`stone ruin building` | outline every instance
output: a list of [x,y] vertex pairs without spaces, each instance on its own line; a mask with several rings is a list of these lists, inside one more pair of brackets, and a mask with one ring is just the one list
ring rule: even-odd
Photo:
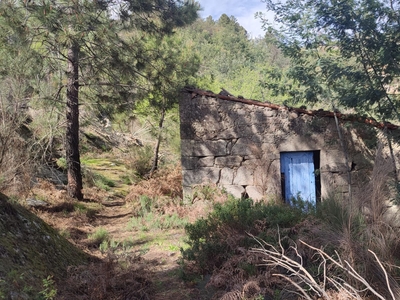
[[[314,111],[298,108],[294,108],[235,97],[223,93],[217,94],[191,88],[186,88],[180,101],[180,111],[181,155],[184,196],[190,198],[197,186],[208,184],[216,185],[237,197],[248,197],[254,200],[283,198],[290,202],[290,198],[299,196],[303,199],[315,203],[333,193],[346,197],[350,190],[359,191],[366,188],[360,184],[367,182],[372,177],[374,161],[380,159],[379,164],[383,165],[388,174],[396,177],[399,158],[398,144],[394,142],[389,145],[387,135],[398,137],[400,131],[397,126],[390,123],[382,124],[370,118],[348,115],[320,110]],[[338,136],[338,125],[343,139]],[[336,126],[335,113],[338,121]]]

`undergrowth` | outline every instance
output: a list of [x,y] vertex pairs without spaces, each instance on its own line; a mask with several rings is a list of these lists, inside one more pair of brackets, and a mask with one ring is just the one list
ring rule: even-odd
[[[227,202],[214,204],[213,211],[206,217],[185,226],[188,248],[181,249],[182,259],[181,278],[192,282],[197,274],[209,279],[206,287],[213,290],[213,299],[255,299],[260,296],[274,299],[298,299],[299,292],[306,299],[311,299],[314,292],[310,286],[321,286],[320,299],[342,299],[340,295],[346,294],[346,299],[364,299],[375,292],[386,297],[381,299],[397,299],[400,294],[398,263],[396,251],[400,248],[398,233],[389,223],[380,218],[368,216],[355,206],[350,207],[347,201],[331,197],[318,204],[317,208],[309,206],[300,199],[294,199],[293,206],[260,202],[255,203],[250,199],[236,199],[230,198]],[[313,283],[307,285],[298,273],[300,269]],[[332,280],[337,278],[344,288]],[[396,298],[390,297],[391,288]],[[352,289],[352,295],[347,293]]]
[[183,260],[194,261],[203,272],[211,271],[214,266],[220,266],[227,258],[233,254],[237,247],[247,247],[254,246],[254,240],[247,235],[247,232],[251,233],[256,236],[265,237],[264,232],[267,228],[277,228],[277,226],[284,228],[290,228],[305,218],[307,214],[300,208],[281,204],[270,204],[262,202],[254,202],[250,199],[240,199],[230,198],[226,203],[216,203],[212,212],[205,218],[201,218],[194,223],[186,225],[185,228],[188,238],[187,242],[190,247],[182,251]]
[[128,230],[148,231],[151,229],[160,229],[164,230],[169,229],[183,228],[188,222],[188,218],[181,216],[176,212],[168,212],[168,205],[173,206],[179,205],[179,203],[174,203],[174,201],[170,199],[161,198],[157,197],[153,198],[144,195],[139,197],[138,205],[134,208],[134,212],[135,216],[131,218],[127,226]]
[[77,267],[73,267],[69,268],[68,275],[63,284],[59,289],[59,294],[57,299],[63,300],[76,299],[96,299],[100,300],[113,299],[151,299],[151,273],[145,268],[141,258],[137,256],[129,257],[123,265],[116,259],[115,254],[107,257],[103,263],[94,263]]
[[94,244],[99,245],[103,243],[105,241],[109,241],[109,234],[107,230],[102,227],[100,227],[93,233],[88,235],[88,239],[90,239]]
[[116,182],[99,173],[95,171],[90,170],[87,168],[82,169],[84,170],[83,174],[85,182],[89,187],[97,186],[99,188],[107,191],[111,190],[109,189],[116,186]]

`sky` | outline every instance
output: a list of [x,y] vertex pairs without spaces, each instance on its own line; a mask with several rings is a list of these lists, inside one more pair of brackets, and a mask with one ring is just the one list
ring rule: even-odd
[[266,8],[265,3],[261,2],[261,0],[197,0],[200,4],[203,10],[200,13],[201,18],[206,18],[211,15],[214,20],[218,20],[221,15],[225,13],[226,15],[235,17],[240,25],[243,26],[252,38],[255,38],[259,36],[263,36],[264,32],[261,27],[261,23],[259,19],[255,19],[254,15],[257,12],[261,12],[266,13]]

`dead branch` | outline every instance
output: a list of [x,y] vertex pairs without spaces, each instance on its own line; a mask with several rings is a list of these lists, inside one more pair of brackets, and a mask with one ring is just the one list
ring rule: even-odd
[[[290,275],[288,276],[280,274],[272,274],[275,276],[279,276],[286,279],[291,283],[304,295],[306,295],[304,289],[298,284],[290,278],[294,276],[300,279],[300,281],[304,283],[315,293],[320,297],[324,299],[329,299],[329,297],[323,288],[316,282],[311,274],[305,269],[303,265],[303,261],[301,256],[298,252],[297,246],[292,246],[291,249],[293,249],[296,254],[296,257],[300,258],[300,263],[292,259],[285,254],[285,251],[281,243],[280,236],[279,239],[280,252],[273,246],[253,236],[252,237],[261,245],[261,249],[254,248],[250,252],[261,254],[265,254],[267,258],[264,260],[265,264],[260,264],[266,266],[281,267],[289,271]],[[307,299],[312,299],[307,296]]]
[[[311,249],[315,251],[322,257],[324,257],[338,267],[346,272],[352,277],[363,284],[367,289],[380,299],[385,300],[385,298],[381,295],[355,270],[354,269],[347,261],[342,262],[339,255],[337,254],[338,258],[338,262],[322,250],[312,246],[301,240],[300,241],[300,242]],[[342,286],[347,289],[350,287],[347,283],[345,287],[345,285]],[[352,289],[353,292],[356,289]]]
[[[299,252],[296,244],[288,248],[294,251],[297,261],[291,258],[286,254],[281,242],[280,236],[278,232],[278,238],[279,250],[272,245],[250,234],[249,235],[255,239],[261,248],[254,248],[249,251],[258,254],[264,257],[260,266],[279,267],[288,271],[288,275],[277,273],[272,275],[283,278],[293,285],[298,292],[306,299],[311,300],[312,298],[300,284],[301,283],[305,284],[308,288],[320,298],[328,300],[330,298],[326,290],[326,282],[328,282],[339,292],[343,292],[348,295],[349,299],[362,300],[361,294],[368,291],[374,294],[378,299],[385,300],[385,297],[379,293],[351,266],[349,262],[341,259],[336,251],[337,258],[335,259],[322,250],[312,246],[300,240],[300,243],[313,250],[317,253],[322,260],[318,268],[323,268],[323,281],[321,286],[303,266],[303,259]],[[343,279],[327,275],[327,261],[345,272],[350,276],[362,284],[366,288],[359,290],[350,284]],[[389,282],[389,277],[381,262],[373,251],[367,250],[373,254],[375,259],[383,271],[385,276],[387,288],[393,300],[396,299]]]
[[392,290],[389,282],[389,278],[387,273],[381,262],[377,256],[373,251],[368,249],[369,252],[372,253],[377,262],[381,268],[385,276],[386,284],[387,288],[390,293],[393,300],[397,300],[396,299]]

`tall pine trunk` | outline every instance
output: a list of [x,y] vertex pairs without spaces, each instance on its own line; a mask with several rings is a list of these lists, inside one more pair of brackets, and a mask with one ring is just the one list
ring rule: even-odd
[[79,46],[74,42],[68,50],[68,65],[67,74],[68,78],[67,89],[67,110],[66,115],[67,119],[66,138],[66,155],[68,174],[68,185],[67,189],[70,197],[75,198],[79,200],[83,200],[82,187],[82,179],[79,148],[79,100],[78,96],[79,92],[79,81],[78,83],[79,75]]
[[154,172],[158,169],[159,155],[159,150],[161,142],[163,125],[165,118],[165,111],[166,111],[165,107],[163,107],[161,112],[161,116],[159,121],[158,136],[154,152],[154,155],[152,167],[149,173],[150,178]]

